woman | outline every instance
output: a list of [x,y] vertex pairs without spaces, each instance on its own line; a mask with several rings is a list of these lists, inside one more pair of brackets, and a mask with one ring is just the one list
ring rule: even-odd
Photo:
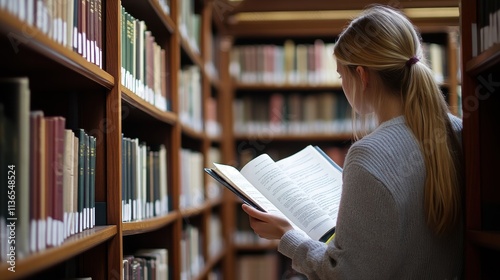
[[461,120],[449,114],[447,105],[430,69],[424,62],[419,34],[405,16],[392,8],[383,6],[374,6],[367,9],[342,32],[334,48],[334,54],[344,93],[357,114],[362,117],[373,115],[379,124],[373,131],[354,143],[349,150],[344,165],[342,194],[335,237],[327,244],[312,240],[293,229],[286,220],[243,205],[243,209],[249,215],[252,228],[259,236],[270,239],[280,239],[278,251],[292,259],[292,267],[312,279],[460,279],[462,275],[463,245],[462,223],[461,152],[460,140],[462,125]]

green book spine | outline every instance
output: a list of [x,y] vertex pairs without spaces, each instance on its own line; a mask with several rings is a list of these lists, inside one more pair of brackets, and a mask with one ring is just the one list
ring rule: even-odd
[[85,179],[85,136],[85,132],[83,129],[79,129],[79,130],[75,132],[78,138],[79,147],[78,152],[78,191],[77,198],[78,196],[77,203],[78,226],[77,228],[80,233],[83,229],[83,223],[84,201]]
[[95,225],[95,186],[96,158],[96,138],[92,136],[90,138],[90,210],[91,214],[90,219],[90,226],[92,229]]

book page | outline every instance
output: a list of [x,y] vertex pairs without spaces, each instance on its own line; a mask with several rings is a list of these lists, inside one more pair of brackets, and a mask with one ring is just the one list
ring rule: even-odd
[[[267,212],[272,214],[279,215],[288,219],[285,215],[245,178],[237,169],[232,166],[222,164],[214,163],[215,169],[213,170],[222,177],[228,182],[235,188],[237,189],[243,194],[250,200],[258,205],[262,208]],[[292,225],[296,228],[299,228],[294,224]]]
[[276,162],[300,188],[308,195],[310,199],[314,201],[332,217],[336,223],[342,188],[342,175],[341,170],[333,165],[315,148],[310,145],[291,156]]
[[335,226],[335,221],[312,200],[308,197],[307,193],[292,180],[267,154],[262,154],[248,163],[242,168],[241,173],[253,185],[270,201],[294,223],[313,239],[318,240],[328,231]]

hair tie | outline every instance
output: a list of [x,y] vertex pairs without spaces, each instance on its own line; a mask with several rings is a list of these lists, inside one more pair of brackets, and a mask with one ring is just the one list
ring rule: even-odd
[[414,64],[418,62],[420,60],[415,56],[411,57],[406,63],[406,67],[410,67]]

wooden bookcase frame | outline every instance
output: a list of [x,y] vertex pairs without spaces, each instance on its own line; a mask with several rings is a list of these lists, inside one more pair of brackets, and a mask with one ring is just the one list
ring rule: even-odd
[[498,84],[498,74],[500,70],[500,47],[498,43],[474,57],[473,52],[474,37],[472,32],[473,24],[478,23],[479,1],[468,1],[462,0],[460,4],[461,14],[461,31],[462,67],[463,71],[462,80],[463,104],[463,142],[465,165],[465,279],[496,279],[500,277],[500,269],[498,265],[500,261],[500,226],[498,217],[500,213],[500,190],[497,175],[496,161],[500,155],[498,144],[500,140],[496,131],[498,127],[498,106],[500,106]]
[[[60,246],[35,253],[16,261],[16,273],[8,272],[6,264],[0,264],[0,279],[20,279],[63,278],[68,269],[78,277],[90,276],[94,279],[123,279],[122,262],[124,253],[140,246],[168,248],[170,279],[181,279],[181,252],[180,243],[183,223],[195,220],[203,237],[201,250],[204,256],[204,266],[194,279],[207,279],[210,272],[219,267],[223,274],[227,263],[228,249],[224,246],[216,256],[208,256],[209,235],[208,228],[210,214],[214,212],[221,217],[223,228],[227,220],[223,197],[207,200],[203,204],[185,209],[180,209],[179,200],[181,179],[179,150],[187,144],[206,156],[210,147],[215,145],[224,151],[227,137],[213,137],[204,132],[194,131],[179,120],[178,72],[181,66],[181,54],[186,54],[190,64],[198,66],[201,72],[202,104],[212,92],[224,108],[223,87],[206,72],[204,67],[213,46],[209,43],[212,35],[212,0],[195,0],[198,13],[202,16],[200,53],[193,51],[181,34],[178,24],[178,0],[170,0],[170,15],[163,13],[158,0],[139,1],[123,0],[102,0],[104,51],[103,69],[89,62],[78,54],[58,44],[42,32],[4,10],[0,10],[0,33],[3,44],[0,59],[15,66],[11,69],[2,63],[1,76],[23,75],[29,77],[32,95],[44,94],[50,100],[51,90],[70,92],[98,92],[95,97],[81,93],[77,102],[92,106],[91,110],[80,110],[79,125],[90,131],[96,131],[99,142],[97,154],[96,200],[106,203],[106,225],[96,227],[70,237]],[[125,130],[167,146],[167,169],[169,202],[171,211],[166,215],[140,221],[122,222],[121,196],[122,186],[122,134]],[[133,14],[145,21],[160,39],[159,45],[168,51],[168,90],[171,94],[171,111],[164,112],[140,98],[130,90],[121,85],[121,4]],[[20,43],[21,55],[12,54],[12,37]],[[230,231],[223,230],[225,246],[229,244]],[[65,113],[64,104],[51,106]],[[143,122],[155,125],[148,129],[140,127]],[[54,75],[42,75],[40,69],[51,71]],[[40,107],[49,107],[50,101]],[[106,125],[100,127],[102,119]],[[155,131],[158,126],[163,130]]]

